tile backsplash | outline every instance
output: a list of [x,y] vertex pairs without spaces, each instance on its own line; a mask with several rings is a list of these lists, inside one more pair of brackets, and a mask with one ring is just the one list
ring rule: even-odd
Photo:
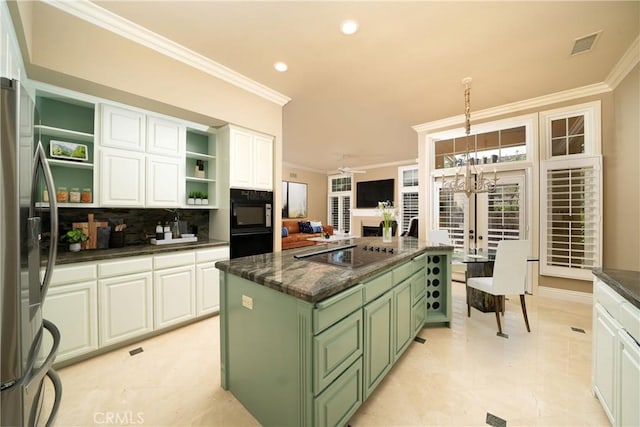
[[[71,229],[73,222],[87,222],[89,213],[94,213],[94,221],[107,221],[111,223],[117,222],[126,224],[125,237],[125,245],[136,245],[148,243],[150,237],[155,234],[155,227],[159,220],[164,225],[166,221],[171,222],[176,218],[173,210],[159,209],[97,209],[75,208],[60,208],[58,213],[60,235]],[[209,239],[209,210],[188,209],[182,210],[178,209],[179,221],[186,221],[190,232],[193,226],[197,227],[197,234],[199,239]],[[43,212],[43,233],[48,233],[48,227],[49,221],[47,212]],[[67,247],[64,245],[59,248]]]

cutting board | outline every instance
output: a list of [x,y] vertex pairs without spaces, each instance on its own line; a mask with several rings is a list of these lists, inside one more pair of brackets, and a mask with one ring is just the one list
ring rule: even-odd
[[88,222],[72,222],[72,229],[80,228],[84,234],[88,235],[89,239],[85,242],[82,243],[82,249],[96,249],[98,241],[97,236],[97,227],[108,227],[108,221],[94,221],[94,213],[88,213]]

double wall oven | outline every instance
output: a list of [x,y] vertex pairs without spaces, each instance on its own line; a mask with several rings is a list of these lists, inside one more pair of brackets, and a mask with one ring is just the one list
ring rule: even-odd
[[273,193],[269,191],[262,191],[231,188],[230,193],[231,197],[230,234],[230,257],[234,258],[272,252],[273,248],[273,226],[272,215]]

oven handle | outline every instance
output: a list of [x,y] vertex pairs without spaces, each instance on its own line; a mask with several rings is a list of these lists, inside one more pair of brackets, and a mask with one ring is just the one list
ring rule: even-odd
[[253,235],[272,234],[272,229],[266,229],[258,230],[252,229],[254,230],[231,230],[231,236],[240,236]]

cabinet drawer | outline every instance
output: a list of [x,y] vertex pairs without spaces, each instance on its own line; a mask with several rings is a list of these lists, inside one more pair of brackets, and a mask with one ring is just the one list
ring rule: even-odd
[[98,264],[98,275],[102,278],[111,277],[143,272],[151,271],[152,267],[152,257],[134,257],[122,260],[107,262]]
[[640,343],[640,309],[637,308],[629,303],[625,301],[620,307],[620,314],[618,319],[620,323],[623,327],[636,341]]
[[[84,281],[97,280],[96,266],[95,263],[82,263],[80,264],[74,264],[67,266],[55,266],[51,279],[50,285],[52,286],[64,284],[78,283]],[[41,278],[44,274],[44,268],[41,272]]]
[[214,261],[220,260],[229,259],[229,246],[225,246],[221,247],[212,249],[200,250],[196,252],[196,262],[198,263]]
[[314,401],[314,421],[313,425],[322,426],[340,426],[345,425],[351,417],[361,405],[363,400],[362,385],[362,359],[360,358],[355,362],[351,366]]
[[393,271],[389,271],[363,284],[364,287],[365,303],[371,302],[372,301],[389,290],[393,287]]
[[401,265],[393,269],[393,284],[399,284],[414,273],[414,265],[411,261]]
[[412,303],[415,304],[419,299],[425,295],[426,291],[426,281],[425,277],[424,272],[416,274],[411,278],[411,287]]
[[316,304],[313,314],[313,327],[314,335],[317,334],[346,316],[362,307],[363,301],[363,285],[357,285],[338,294]]
[[594,299],[594,303],[600,303],[609,313],[613,318],[618,319],[619,317],[620,306],[624,299],[617,293],[607,285],[599,280],[595,280]]
[[160,269],[184,266],[195,263],[195,253],[192,251],[187,251],[183,252],[174,252],[170,254],[154,256],[153,261],[153,265],[154,269]]
[[414,272],[417,272],[425,268],[426,264],[426,260],[427,254],[423,254],[419,256],[412,259],[411,264],[412,262]]
[[362,311],[359,310],[315,337],[313,341],[314,360],[313,381],[313,394],[317,395],[330,384],[349,366],[362,355],[363,341],[362,332],[363,328],[362,319]]

